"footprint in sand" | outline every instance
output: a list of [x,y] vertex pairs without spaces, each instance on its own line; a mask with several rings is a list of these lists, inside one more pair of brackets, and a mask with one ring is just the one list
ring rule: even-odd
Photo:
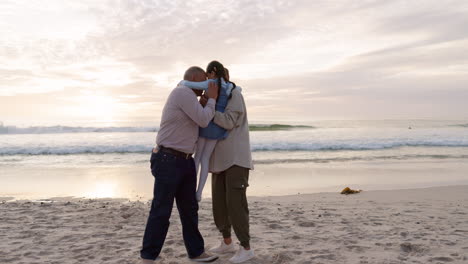
[[350,246],[345,247],[352,251],[357,253],[361,253],[365,251],[366,249],[370,249],[370,247],[366,247],[357,245],[350,245]]
[[274,223],[270,224],[267,226],[271,229],[276,229],[274,230],[279,229],[283,229],[283,227],[281,225]]
[[335,260],[336,258],[337,257],[333,254],[318,254],[320,255],[312,256],[311,259],[312,260],[324,259],[329,260]]
[[405,243],[400,244],[400,248],[403,252],[408,253],[422,253],[428,250],[422,245],[414,244],[407,242]]
[[165,254],[172,255],[173,255],[174,251],[174,249],[172,248],[165,248],[165,250],[164,248],[162,252]]
[[294,260],[289,254],[284,252],[279,252],[281,253],[278,253],[273,256],[273,260],[272,263],[275,264],[292,263],[293,259]]
[[447,262],[451,262],[455,260],[449,257],[434,257],[436,258],[432,258],[428,261],[436,261]]
[[89,251],[89,250],[93,249],[93,246],[89,245],[90,246],[83,246],[79,248],[73,249],[72,252],[75,253],[80,253],[85,251]]
[[299,223],[298,225],[302,227],[315,227],[315,223],[311,222],[299,222]]

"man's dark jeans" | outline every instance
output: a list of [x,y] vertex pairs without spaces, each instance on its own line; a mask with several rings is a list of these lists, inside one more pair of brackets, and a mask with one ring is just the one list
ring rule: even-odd
[[140,254],[143,259],[156,259],[160,253],[165,240],[170,222],[169,221],[175,197],[183,229],[183,236],[185,244],[189,257],[192,258],[199,256],[204,252],[204,241],[198,229],[198,204],[196,198],[196,173],[193,158],[187,159],[159,151],[151,154],[151,170],[155,179],[153,199],[150,211],[143,240],[143,246]]

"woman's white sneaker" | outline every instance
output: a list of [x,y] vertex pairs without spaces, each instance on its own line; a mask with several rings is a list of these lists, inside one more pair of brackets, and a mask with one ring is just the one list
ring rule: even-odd
[[239,248],[239,249],[231,259],[230,257],[230,262],[235,263],[241,263],[246,261],[252,259],[255,255],[252,249],[248,250],[244,249],[241,245]]
[[211,252],[217,254],[222,254],[230,252],[234,252],[235,250],[235,246],[233,242],[232,241],[229,245],[224,243],[224,240],[222,240],[219,246],[214,247],[209,250]]

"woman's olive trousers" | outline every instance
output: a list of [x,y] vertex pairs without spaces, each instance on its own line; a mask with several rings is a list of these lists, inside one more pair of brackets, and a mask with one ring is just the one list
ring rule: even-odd
[[246,196],[246,190],[248,186],[249,169],[234,165],[228,169],[222,172],[212,174],[212,183],[213,209],[214,221],[218,229],[222,234],[224,238],[231,238],[231,225],[242,246],[246,248],[250,247],[249,222],[249,213],[248,204]]

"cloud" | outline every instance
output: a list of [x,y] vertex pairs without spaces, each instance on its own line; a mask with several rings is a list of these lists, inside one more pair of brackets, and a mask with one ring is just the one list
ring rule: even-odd
[[[466,88],[468,61],[468,4],[460,1],[331,1],[282,0],[264,1],[160,1],[140,0],[63,2],[58,0],[35,3],[19,1],[1,1],[0,10],[0,101],[36,104],[35,99],[47,94],[48,109],[59,118],[60,114],[55,112],[76,97],[86,94],[110,97],[125,118],[129,116],[156,119],[167,95],[180,79],[185,69],[193,65],[204,67],[213,59],[221,60],[230,70],[233,80],[245,88],[244,93],[249,104],[251,119],[287,118],[358,118],[438,116],[443,117],[468,117],[468,110],[462,107],[462,101],[467,99]],[[14,119],[14,113],[1,104],[0,116],[10,115]],[[31,111],[32,120],[37,115]],[[37,103],[36,107],[46,107]]]

